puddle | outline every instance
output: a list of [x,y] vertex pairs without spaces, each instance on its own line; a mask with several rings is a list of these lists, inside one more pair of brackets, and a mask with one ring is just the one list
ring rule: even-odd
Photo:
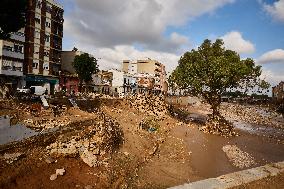
[[2,116],[1,118],[0,116],[0,145],[2,145],[7,144],[11,142],[20,141],[24,139],[26,139],[33,136],[44,134],[57,131],[60,128],[54,128],[46,130],[40,131],[36,131],[26,127],[26,126],[18,124],[19,125],[16,125],[10,126],[10,119]]

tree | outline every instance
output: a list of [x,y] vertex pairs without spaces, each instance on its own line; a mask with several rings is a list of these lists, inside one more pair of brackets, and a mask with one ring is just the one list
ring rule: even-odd
[[83,82],[85,82],[87,84],[92,81],[92,75],[98,72],[97,60],[93,57],[92,57],[87,53],[86,53],[79,55],[75,56],[73,64],[73,66],[75,70],[78,75],[80,81],[80,85],[81,87]]
[[0,7],[0,39],[9,39],[10,37],[10,33],[12,32],[16,32],[25,26],[25,17],[27,5],[27,0],[1,0]]
[[[223,40],[218,39],[213,43],[209,40],[205,40],[201,46],[196,50],[191,50],[190,52],[186,52],[179,60],[179,64],[171,75],[171,79],[181,88],[191,91],[194,95],[201,96],[210,104],[213,111],[212,117],[219,120],[221,116],[219,112],[219,108],[221,103],[221,96],[229,89],[237,89],[245,87],[252,87],[257,84],[258,79],[261,74],[261,67],[255,65],[253,59],[248,58],[244,60],[241,60],[239,55],[235,52],[231,50],[227,50],[223,47],[224,45]],[[249,82],[249,86],[245,84]]]

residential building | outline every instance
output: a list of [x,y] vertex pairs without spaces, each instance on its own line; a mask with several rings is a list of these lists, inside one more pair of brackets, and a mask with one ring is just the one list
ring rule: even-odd
[[166,73],[165,66],[161,63],[155,60],[149,59],[150,58],[143,60],[138,60],[134,62],[135,61],[125,60],[123,62],[123,71],[130,74],[148,74],[147,77],[148,78],[153,77],[155,80],[155,82],[152,90],[157,93],[166,93],[167,91],[166,77]]
[[112,73],[113,77],[112,82],[112,86],[111,88],[112,92],[114,95],[115,96],[123,97],[124,95],[123,91],[124,91],[123,87],[124,83],[124,72],[119,70],[114,69],[108,70],[108,71]]
[[97,73],[93,75],[93,79],[94,91],[103,94],[107,94],[108,96],[111,92],[111,89],[113,77],[113,73],[111,72],[102,70]]
[[136,74],[135,76],[137,83],[137,87],[138,91],[136,92],[141,93],[145,93],[152,92],[154,89],[155,81],[155,77],[151,75],[147,74]]
[[70,94],[73,90],[76,94],[79,90],[79,79],[73,66],[73,64],[75,56],[80,55],[85,53],[81,51],[62,51],[61,56],[62,60],[61,64],[60,81],[60,88]]
[[10,39],[6,40],[0,40],[0,80],[9,88],[10,92],[15,91],[17,87],[22,87],[23,83],[21,82],[22,80],[23,75],[24,55],[24,48],[25,38],[24,29],[22,29],[17,32],[12,33]]
[[109,70],[113,75],[111,90],[111,93],[115,96],[123,97],[135,93],[137,88],[136,78],[131,74],[125,73],[122,71],[114,69]]
[[274,100],[278,100],[279,101],[284,100],[284,81],[281,81],[277,86],[273,87],[272,88],[272,97]]
[[24,72],[26,75],[26,82],[27,86],[36,85],[40,85],[49,84],[52,92],[53,92],[54,86],[59,83],[59,75],[61,68],[61,53],[62,49],[63,27],[63,21],[64,23],[63,14],[64,11],[62,6],[53,0],[28,0],[28,7],[26,16],[25,39],[25,57]]

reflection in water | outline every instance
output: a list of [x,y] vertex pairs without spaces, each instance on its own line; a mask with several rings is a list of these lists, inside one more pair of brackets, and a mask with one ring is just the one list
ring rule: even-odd
[[18,125],[10,126],[10,119],[5,117],[0,117],[0,145],[6,144],[10,142],[19,141],[38,134],[39,133],[26,127],[22,125]]

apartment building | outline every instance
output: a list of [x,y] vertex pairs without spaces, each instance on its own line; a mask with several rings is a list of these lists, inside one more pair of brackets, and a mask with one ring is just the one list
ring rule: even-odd
[[149,59],[135,61],[125,60],[123,62],[123,70],[124,72],[136,75],[137,74],[146,74],[147,78],[145,77],[144,81],[148,81],[149,78],[153,77],[155,81],[154,83],[153,90],[154,91],[158,93],[166,93],[167,91],[166,73],[165,66],[161,63],[155,60],[150,59],[148,58]]
[[25,51],[24,49],[25,57],[24,72],[26,75],[26,82],[27,86],[36,85],[50,84],[51,92],[54,88],[54,85],[59,83],[59,73],[61,69],[61,52],[62,48],[63,28],[63,7],[59,4],[53,0],[28,0],[28,10],[26,16],[25,39]]
[[273,87],[272,88],[272,97],[274,100],[278,100],[279,101],[284,100],[284,83],[282,80],[277,86]]
[[15,91],[17,87],[21,87],[22,85],[23,68],[24,64],[24,48],[25,38],[24,29],[22,29],[17,32],[12,33],[10,39],[8,40],[0,40],[0,79],[10,90],[11,91]]
[[86,52],[72,50],[74,51],[62,51],[61,56],[62,59],[60,77],[60,85],[61,89],[65,90],[67,93],[71,93],[73,91],[78,92],[79,90],[79,79],[73,66],[73,64],[75,56],[84,54]]

